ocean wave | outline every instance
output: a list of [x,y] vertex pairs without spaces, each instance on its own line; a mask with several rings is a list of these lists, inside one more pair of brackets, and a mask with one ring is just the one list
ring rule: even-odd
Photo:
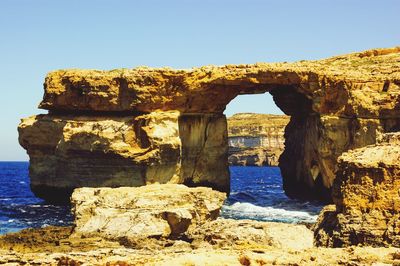
[[296,223],[300,222],[313,223],[316,221],[318,215],[311,214],[307,211],[295,210],[290,210],[279,208],[272,207],[268,206],[259,206],[246,202],[237,202],[231,205],[225,205],[222,207],[221,216],[226,218],[241,219],[252,219],[264,221],[286,222],[291,223]]

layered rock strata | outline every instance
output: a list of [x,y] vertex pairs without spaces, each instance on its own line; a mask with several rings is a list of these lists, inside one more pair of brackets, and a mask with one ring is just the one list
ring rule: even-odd
[[284,129],[289,121],[289,117],[284,115],[276,115],[245,113],[239,113],[228,118],[228,155],[229,153],[228,161],[230,165],[249,166],[278,166],[278,160],[284,148]]
[[339,247],[353,245],[392,246],[400,247],[400,133],[392,133],[381,136],[377,144],[349,151],[339,157],[339,167],[333,189],[333,198],[335,205],[326,207],[321,213],[315,229],[315,244],[322,246]]
[[[60,70],[49,73],[46,78],[44,98],[39,107],[49,110],[49,114],[24,120],[19,128],[21,145],[26,148],[31,159],[32,189],[38,195],[53,201],[59,188],[66,190],[86,184],[93,186],[108,182],[118,185],[158,182],[181,183],[196,185],[202,184],[224,191],[229,191],[229,173],[227,167],[226,119],[222,114],[227,104],[239,94],[271,93],[276,103],[284,113],[291,116],[290,121],[285,130],[285,149],[279,161],[286,193],[291,197],[330,199],[330,192],[337,168],[336,159],[345,151],[375,143],[376,135],[381,132],[397,131],[400,127],[400,47],[385,49],[378,49],[315,61],[245,65],[210,66],[186,70],[140,68],[105,71],[91,70]],[[134,139],[129,145],[136,151],[119,150],[101,134],[91,134],[85,121],[89,118],[97,121],[99,128],[105,121],[131,119]],[[57,126],[50,126],[57,131],[45,131],[41,124],[52,119]],[[69,138],[69,126],[72,122],[76,124],[74,137]],[[113,168],[118,169],[118,179],[125,180],[120,184],[114,177]],[[99,177],[99,181],[89,182],[86,176]],[[69,186],[57,185],[58,180],[62,180]],[[177,134],[171,135],[171,128],[179,129]],[[82,170],[76,166],[82,162]],[[35,138],[46,140],[40,143]],[[86,148],[79,149],[80,143]],[[136,152],[137,148],[146,152]],[[176,115],[170,119],[171,112]],[[152,124],[154,129],[145,123]],[[146,131],[154,131],[147,135]]]
[[22,146],[27,149],[30,157],[30,167],[31,189],[38,196],[50,201],[58,203],[68,202],[73,189],[79,187],[102,187],[139,186],[156,183],[181,183],[195,186],[205,184],[229,193],[229,174],[226,161],[227,147],[226,118],[222,115],[183,115],[177,112],[153,112],[149,114],[133,116],[126,116],[104,115],[100,116],[80,115],[40,115],[23,119],[19,127],[19,140]]

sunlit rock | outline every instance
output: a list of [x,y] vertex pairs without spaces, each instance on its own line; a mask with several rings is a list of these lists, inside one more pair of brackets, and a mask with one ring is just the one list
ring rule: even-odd
[[184,183],[192,186],[206,184],[225,192],[229,192],[229,174],[225,163],[227,154],[226,139],[226,121],[224,115],[181,115],[177,112],[154,112],[150,114],[135,116],[92,116],[40,115],[23,119],[19,127],[19,140],[22,146],[27,149],[30,157],[30,167],[31,189],[38,196],[53,202],[68,202],[73,189],[79,187],[100,187],[139,186],[155,183]]
[[[138,185],[155,182],[210,186],[221,191],[229,192],[229,178],[227,152],[226,118],[222,113],[229,102],[238,95],[244,94],[271,93],[277,106],[291,118],[285,130],[285,149],[279,160],[285,191],[290,197],[331,200],[330,192],[337,168],[337,159],[343,152],[375,143],[378,134],[400,130],[400,47],[385,49],[378,49],[315,61],[302,61],[291,63],[264,63],[248,65],[209,66],[184,70],[142,68],[105,71],[95,70],[60,70],[49,73],[46,78],[44,98],[39,107],[49,110],[49,114],[23,120],[19,128],[21,146],[26,148],[31,160],[30,172],[33,191],[39,196],[52,201],[67,200],[72,188],[84,185],[92,186],[107,185],[113,186]],[[108,135],[103,130],[114,131],[116,137]]]
[[393,246],[400,247],[400,133],[392,133],[381,136],[377,144],[345,152],[339,159],[339,165],[333,189],[333,198],[335,206],[326,207],[321,213],[315,229],[315,244],[322,246],[339,247],[352,245]]
[[74,232],[80,236],[91,237],[99,236],[110,240],[135,239],[133,240],[155,237],[176,237],[186,232],[218,217],[220,209],[227,194],[203,187],[189,188],[183,185],[158,185],[154,184],[137,188],[128,187],[114,188],[77,188],[72,195],[71,200],[75,222]]

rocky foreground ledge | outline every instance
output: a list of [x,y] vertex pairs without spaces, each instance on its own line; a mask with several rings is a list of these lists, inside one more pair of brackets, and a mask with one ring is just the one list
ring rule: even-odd
[[0,264],[5,263],[9,265],[216,265],[368,265],[375,263],[400,263],[400,253],[398,249],[392,248],[353,247],[344,249],[322,248],[313,247],[313,231],[303,225],[223,219],[217,217],[226,194],[202,187],[191,188],[181,185],[150,185],[138,188],[79,188],[73,193],[72,202],[75,219],[73,227],[48,227],[41,229],[27,229],[20,232],[0,237]]

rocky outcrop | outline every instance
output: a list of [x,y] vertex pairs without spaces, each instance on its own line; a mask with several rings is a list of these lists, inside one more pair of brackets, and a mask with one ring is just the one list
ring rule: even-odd
[[134,116],[105,116],[40,115],[23,119],[19,127],[19,140],[22,146],[27,149],[30,157],[30,168],[31,188],[36,195],[49,201],[59,203],[68,202],[73,189],[79,187],[102,187],[139,186],[155,183],[182,183],[190,185],[208,184],[222,191],[229,192],[229,175],[226,163],[226,121],[224,115],[182,115],[177,112],[154,112],[150,114]]
[[289,121],[289,117],[284,115],[274,115],[247,113],[240,113],[228,118],[228,136],[229,154],[228,161],[230,165],[251,166],[278,166],[278,159],[284,148],[284,129]]
[[315,244],[322,246],[339,247],[353,245],[392,246],[400,247],[400,190],[400,133],[392,133],[381,136],[377,144],[349,151],[339,157],[339,167],[333,189],[333,198],[335,205],[327,207],[322,211],[318,220],[315,231]]
[[[49,110],[49,114],[24,120],[19,128],[20,142],[27,150],[31,160],[32,189],[36,194],[49,200],[60,198],[59,187],[64,191],[80,185],[87,175],[116,186],[120,185],[111,169],[117,169],[123,186],[127,182],[138,184],[157,182],[162,183],[182,183],[190,185],[205,185],[224,191],[229,191],[229,177],[227,158],[226,120],[222,113],[229,102],[238,95],[269,92],[284,113],[291,116],[290,121],[285,130],[285,149],[279,161],[286,193],[291,197],[330,199],[329,192],[334,180],[338,157],[345,151],[375,143],[375,137],[378,133],[395,131],[400,128],[400,47],[385,49],[378,49],[315,61],[227,66],[218,67],[210,66],[186,70],[138,68],[107,71],[89,70],[60,70],[49,73],[46,78],[44,98],[39,107]],[[129,152],[123,154],[100,134],[90,134],[86,123],[80,121],[82,116],[95,120],[100,124],[108,120],[131,120],[135,138],[130,144],[146,150],[145,154]],[[41,123],[50,120],[57,121],[53,131],[44,130]],[[76,123],[72,131],[76,132],[71,139],[68,125]],[[56,185],[60,179],[69,185]],[[98,186],[97,180],[86,184]],[[178,130],[176,135],[171,136],[173,128]],[[82,162],[82,170],[76,166]],[[46,140],[40,143],[35,138]],[[80,143],[86,148],[80,149]],[[179,145],[176,136],[181,140]]]
[[208,221],[214,220],[219,216],[219,212],[226,197],[225,193],[219,192],[206,187],[189,188],[183,185],[176,185],[167,184],[163,185],[150,185],[137,188],[128,187],[114,188],[77,188],[72,195],[71,200],[75,222],[74,233],[84,237],[100,237],[116,241],[135,241],[146,238],[175,238],[179,237],[188,231],[193,230]]

